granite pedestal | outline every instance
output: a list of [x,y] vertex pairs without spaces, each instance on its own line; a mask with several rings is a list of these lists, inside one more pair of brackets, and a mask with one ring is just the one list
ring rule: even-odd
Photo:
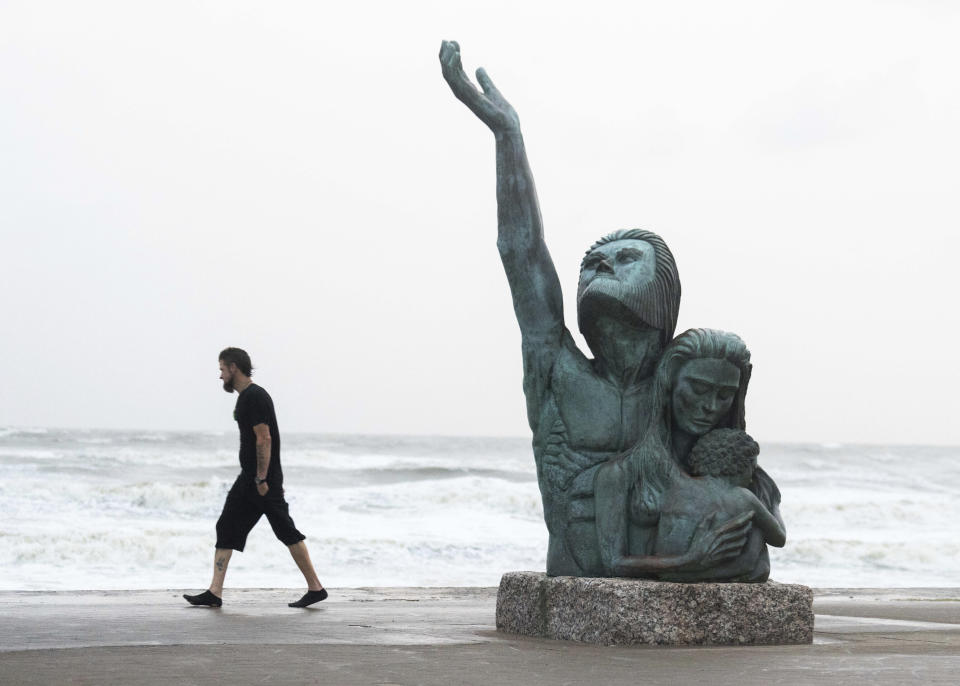
[[806,586],[774,583],[675,583],[619,578],[552,577],[536,572],[510,572],[502,576],[497,599],[496,622],[497,630],[510,633],[609,645],[649,644],[696,645],[804,644],[812,642],[814,622],[812,590]]

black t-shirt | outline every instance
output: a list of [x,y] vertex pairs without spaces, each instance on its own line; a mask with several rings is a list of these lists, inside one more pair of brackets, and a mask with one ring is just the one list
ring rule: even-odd
[[280,437],[273,402],[266,390],[256,384],[252,383],[239,394],[234,411],[234,417],[238,423],[240,434],[240,443],[239,460],[243,474],[253,480],[257,472],[256,437],[253,427],[260,424],[265,424],[269,427],[271,439],[271,457],[268,469],[267,480],[271,486],[281,485],[283,477],[280,461]]

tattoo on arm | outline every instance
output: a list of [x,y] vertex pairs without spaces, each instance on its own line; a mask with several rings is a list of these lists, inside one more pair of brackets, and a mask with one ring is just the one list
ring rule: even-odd
[[271,457],[271,437],[269,429],[266,424],[259,424],[254,427],[256,438],[257,476],[264,479],[267,477],[269,465]]
[[257,472],[258,476],[262,474],[261,478],[265,478],[267,474],[270,460],[270,455],[271,447],[269,442],[262,443],[258,443],[256,447],[257,459]]

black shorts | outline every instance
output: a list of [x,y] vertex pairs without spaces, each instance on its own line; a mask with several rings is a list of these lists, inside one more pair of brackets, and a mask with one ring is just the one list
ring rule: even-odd
[[271,486],[265,496],[259,495],[251,477],[241,474],[229,491],[220,517],[216,525],[217,539],[216,548],[244,551],[247,536],[263,514],[266,516],[276,536],[280,541],[289,546],[305,539],[304,535],[297,530],[289,513],[289,507],[283,496],[282,486]]

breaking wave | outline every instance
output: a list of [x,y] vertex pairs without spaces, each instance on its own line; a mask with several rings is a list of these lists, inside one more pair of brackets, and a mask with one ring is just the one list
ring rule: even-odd
[[[297,525],[308,537],[311,555],[325,583],[334,586],[496,585],[503,571],[544,568],[547,539],[529,439],[299,435],[283,435],[286,496]],[[5,503],[0,526],[0,589],[200,588],[208,581],[215,525],[225,495],[237,473],[236,436],[222,433],[68,431],[0,428],[0,502]],[[960,544],[954,530],[960,514],[960,448],[824,445],[763,445],[760,462],[781,487],[788,546],[770,550],[774,579],[820,587],[869,586],[960,586]],[[232,586],[300,586],[303,579],[265,522],[252,531],[245,554],[234,556],[228,580]]]

